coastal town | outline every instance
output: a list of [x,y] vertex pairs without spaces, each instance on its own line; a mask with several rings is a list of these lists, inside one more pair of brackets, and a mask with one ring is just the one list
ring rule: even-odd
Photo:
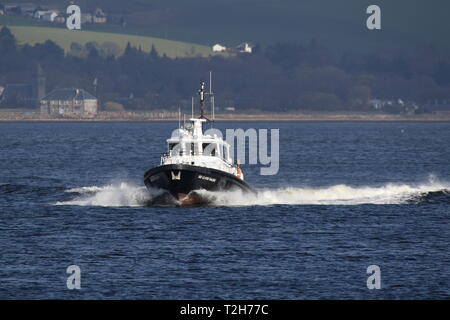
[[[179,106],[178,111],[174,110],[157,109],[145,111],[127,110],[122,103],[126,100],[133,100],[132,96],[119,99],[115,101],[102,101],[88,91],[82,88],[56,88],[47,92],[47,81],[45,73],[40,65],[36,66],[31,83],[12,83],[0,84],[0,121],[92,121],[172,121],[179,120],[189,112],[191,106]],[[410,101],[373,99],[367,102],[372,108],[365,112],[309,112],[305,111],[273,112],[254,110],[250,112],[232,107],[223,108],[217,107],[216,119],[219,121],[223,120],[248,121],[288,121],[292,120],[303,121],[412,121],[420,120],[427,121],[450,121],[450,114],[449,101],[443,100],[430,101],[428,105],[422,106]],[[93,93],[97,91],[98,80],[94,79],[92,86]]]
[[[46,88],[46,75],[39,64],[34,73],[32,83],[14,83],[0,84],[0,121],[132,121],[171,121],[180,120],[189,113],[190,106],[179,106],[178,111],[161,109],[157,109],[145,111],[127,110],[121,102],[133,99],[132,96],[123,98],[118,101],[102,101],[83,88],[56,88],[47,93]],[[253,121],[400,121],[450,121],[450,109],[446,100],[440,100],[432,101],[424,107],[410,101],[405,102],[401,99],[392,100],[373,99],[367,102],[371,106],[371,110],[364,112],[310,112],[306,111],[272,112],[254,110],[250,112],[232,107],[223,108],[217,107],[216,120]],[[92,89],[96,92],[97,79],[94,79]]]
[[[186,95],[185,87],[197,70],[219,70],[218,76],[226,80],[222,82],[223,97],[218,97],[216,108],[217,119],[252,120],[362,120],[366,121],[413,120],[447,120],[450,116],[449,84],[450,64],[441,58],[438,53],[428,49],[422,52],[410,51],[408,55],[395,53],[360,54],[357,59],[346,55],[333,57],[332,51],[313,39],[305,44],[274,44],[265,48],[258,44],[243,42],[236,46],[225,44],[220,37],[209,43],[210,56],[198,56],[191,53],[180,59],[161,54],[153,44],[146,48],[128,43],[122,53],[114,39],[118,34],[110,33],[109,41],[101,43],[91,39],[68,43],[65,47],[49,39],[42,43],[33,43],[32,29],[51,26],[63,28],[68,16],[64,5],[4,2],[0,0],[0,16],[12,19],[7,21],[40,21],[39,26],[23,30],[21,41],[14,35],[14,26],[2,28],[0,38],[3,45],[0,75],[0,121],[50,120],[61,121],[177,120],[190,110],[191,97]],[[82,24],[128,26],[127,15],[95,5],[81,12]],[[65,73],[58,72],[63,68],[68,68]]]

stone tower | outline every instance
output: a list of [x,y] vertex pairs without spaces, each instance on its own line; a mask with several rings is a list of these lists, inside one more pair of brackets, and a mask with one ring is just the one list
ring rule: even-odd
[[45,96],[46,92],[46,79],[42,68],[40,64],[38,64],[36,68],[35,72],[33,76],[33,85],[32,83],[33,99],[35,100],[36,106],[40,106],[40,100]]

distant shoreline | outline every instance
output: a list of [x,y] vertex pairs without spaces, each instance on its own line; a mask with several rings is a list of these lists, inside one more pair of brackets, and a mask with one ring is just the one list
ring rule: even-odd
[[[216,114],[215,121],[220,122],[236,121],[237,122],[290,122],[288,121],[303,122],[313,121],[336,122],[342,121],[351,122],[418,122],[450,122],[450,113],[423,114],[417,115],[370,113],[327,112],[301,112],[293,113],[259,113],[246,114],[242,113],[224,114]],[[0,111],[0,122],[175,122],[179,121],[178,116],[175,116],[176,113],[154,112],[141,113],[129,112],[100,112],[97,117],[88,119],[80,118],[49,118],[41,117],[37,112],[28,110],[20,110],[6,109]],[[190,118],[190,115],[186,115],[186,119]],[[184,120],[183,114],[180,121]]]

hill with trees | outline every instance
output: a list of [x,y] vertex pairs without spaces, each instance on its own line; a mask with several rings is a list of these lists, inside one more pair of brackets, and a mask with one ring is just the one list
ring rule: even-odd
[[14,33],[19,44],[24,44],[33,45],[50,40],[63,48],[66,52],[79,45],[83,46],[87,43],[97,43],[105,51],[116,56],[122,55],[128,43],[145,51],[149,52],[153,46],[163,55],[171,57],[202,56],[209,56],[213,53],[210,47],[195,44],[144,36],[129,35],[112,33],[88,31],[78,32],[62,28],[55,28],[36,26],[12,26],[10,28]]
[[[129,110],[149,110],[163,108],[176,111],[179,107],[190,108],[190,96],[197,91],[198,80],[207,78],[210,69],[214,72],[216,98],[219,108],[234,107],[240,111],[253,109],[277,111],[303,110],[324,111],[348,110],[357,111],[372,110],[371,99],[411,101],[419,105],[426,105],[436,101],[450,101],[450,56],[433,46],[423,46],[414,51],[381,50],[370,53],[339,54],[314,40],[301,44],[278,44],[265,47],[255,47],[253,54],[242,54],[226,57],[222,56],[175,58],[160,55],[154,47],[149,53],[128,44],[122,56],[114,56],[94,43],[74,45],[67,53],[52,41],[30,45],[18,45],[15,37],[7,27],[0,30],[0,85],[10,83],[30,83],[36,66],[41,65],[47,77],[47,91],[57,87],[78,87],[93,92],[93,80],[97,79],[96,95],[104,102],[110,101],[122,104]],[[3,105],[3,107],[20,107],[20,105]]]
[[[77,0],[76,2],[85,12],[100,8],[108,15],[118,15],[124,18],[126,26],[109,23],[105,25],[94,24],[82,26],[86,30],[134,34],[201,44],[210,46],[216,43],[233,46],[243,42],[252,42],[264,46],[279,43],[304,43],[313,38],[330,48],[341,52],[366,52],[385,49],[401,49],[415,50],[417,46],[430,45],[450,49],[450,43],[447,39],[450,26],[448,15],[450,8],[450,2],[446,0],[425,1],[421,0],[346,0],[340,1],[330,0],[154,0]],[[379,5],[382,10],[382,30],[370,31],[366,28],[367,7],[373,4]],[[72,1],[50,0],[40,0],[35,2],[43,6],[54,6],[63,9]],[[30,0],[1,0],[0,2],[30,3]],[[34,22],[21,20],[21,24]]]

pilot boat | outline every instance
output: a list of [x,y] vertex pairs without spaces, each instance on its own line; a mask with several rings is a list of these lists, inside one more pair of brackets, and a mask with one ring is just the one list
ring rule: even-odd
[[148,189],[160,189],[172,197],[178,205],[184,206],[201,204],[207,201],[200,196],[199,190],[218,191],[240,190],[244,192],[255,192],[253,188],[244,181],[244,174],[238,162],[233,163],[231,156],[229,144],[216,134],[203,133],[203,125],[211,120],[204,116],[205,92],[205,83],[201,81],[201,87],[198,93],[199,97],[201,114],[197,119],[193,117],[173,132],[171,137],[167,141],[167,153],[162,155],[160,165],[148,170],[144,175],[144,183]]

